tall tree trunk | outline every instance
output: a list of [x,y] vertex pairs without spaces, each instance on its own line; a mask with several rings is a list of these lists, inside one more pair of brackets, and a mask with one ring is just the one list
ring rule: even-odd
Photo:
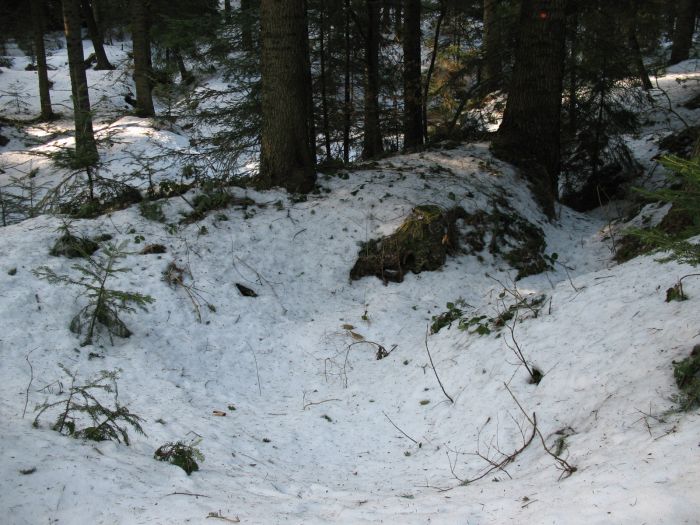
[[692,46],[692,39],[695,27],[695,21],[698,4],[696,0],[677,0],[676,15],[672,49],[669,64],[672,65],[688,59],[690,50]]
[[422,145],[423,141],[421,63],[421,0],[405,0],[404,32],[403,38],[404,70],[403,76],[404,88],[404,112],[403,116],[404,138],[404,148],[413,148]]
[[487,83],[489,92],[498,88],[502,77],[502,55],[504,43],[502,22],[499,18],[498,8],[499,0],[484,0],[483,17],[484,36],[483,37],[484,55],[483,80]]
[[230,0],[224,0],[224,10],[225,20],[227,23],[230,22],[231,18],[231,4]]
[[96,59],[95,70],[113,70],[114,66],[109,62],[104,49],[104,40],[103,35],[98,26],[94,17],[93,9],[90,0],[81,0],[82,13],[88,29],[88,33],[92,41]]
[[50,85],[49,83],[44,40],[45,22],[45,5],[44,0],[31,0],[31,12],[33,27],[33,36],[37,65],[37,70],[39,85],[40,105],[41,109],[40,118],[44,122],[52,119],[54,115],[52,109],[50,94]]
[[566,0],[521,0],[520,33],[516,49],[513,73],[502,123],[493,144],[494,151],[503,158],[520,165],[526,178],[532,183],[535,195],[549,217],[554,215],[554,204],[558,191],[558,178],[560,167],[560,120],[565,49],[565,14]]
[[141,117],[151,117],[155,115],[152,97],[152,88],[151,55],[148,14],[149,3],[141,0],[131,0],[132,32],[134,67],[134,77],[136,92],[136,114]]
[[178,49],[172,49],[173,58],[175,59],[178,70],[181,76],[181,81],[186,84],[188,84],[194,81],[194,77],[190,71],[187,68],[181,53]]
[[241,0],[240,8],[241,12],[240,28],[241,32],[241,42],[242,46],[245,51],[253,51],[255,42],[254,41],[254,30],[255,10],[259,8],[259,0]]
[[366,29],[365,55],[366,67],[366,81],[364,99],[364,127],[363,158],[370,158],[380,154],[383,150],[379,113],[379,55],[380,39],[379,0],[366,0],[366,6],[368,22]]
[[85,70],[82,42],[80,0],[63,0],[62,4],[65,34],[66,38],[74,113],[76,153],[76,166],[87,167],[95,164],[99,159],[93,130],[87,80]]
[[430,85],[435,66],[438,51],[441,28],[447,9],[446,0],[440,0],[440,9],[435,29],[430,63],[428,69],[425,80],[422,103],[423,140],[428,141],[428,110],[427,112]]
[[260,169],[260,182],[263,187],[281,186],[292,192],[307,192],[313,189],[315,182],[314,157],[310,147],[309,104],[310,78],[308,55],[308,34],[304,0],[261,0],[262,74],[262,127]]
[[326,23],[324,9],[321,5],[320,12],[319,37],[320,43],[320,80],[321,86],[322,108],[323,130],[324,139],[326,154],[326,160],[331,161],[332,157],[330,131],[328,103],[326,62],[325,51]]
[[637,25],[636,14],[632,14],[632,20],[628,29],[628,44],[634,61],[638,76],[642,84],[644,90],[650,91],[653,87],[653,86],[644,63],[640,45],[637,36]]
[[346,164],[349,163],[350,139],[352,109],[351,98],[352,100],[351,84],[351,42],[350,27],[351,11],[350,0],[345,0],[344,6],[345,14],[344,26],[345,48],[344,75],[344,93],[343,116],[343,159]]
[[569,93],[568,110],[568,130],[571,137],[575,137],[578,130],[578,46],[579,48],[578,35],[579,15],[577,6],[574,6],[569,27],[567,32],[570,39],[569,62],[569,85],[568,89]]

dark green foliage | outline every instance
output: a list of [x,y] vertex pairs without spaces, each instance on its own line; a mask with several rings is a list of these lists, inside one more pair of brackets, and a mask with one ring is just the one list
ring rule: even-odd
[[677,385],[681,393],[675,399],[681,410],[688,411],[700,406],[700,345],[696,345],[688,357],[678,362],[673,362],[674,374]]
[[499,256],[512,267],[518,270],[516,280],[552,269],[551,265],[544,255],[546,244],[543,231],[519,215],[503,199],[493,203],[490,213],[483,210],[468,215],[463,220],[469,231],[462,238],[471,249],[472,253],[478,253],[488,248],[489,253]]
[[[432,317],[431,334],[437,333],[444,327],[450,328],[453,322],[457,322],[458,330],[467,331],[471,334],[488,335],[505,327],[507,323],[516,317],[520,320],[526,318],[518,313],[527,310],[529,317],[537,317],[546,299],[546,295],[541,295],[529,297],[522,297],[518,292],[515,297],[516,301],[507,306],[503,300],[507,292],[503,292],[499,297],[502,306],[498,314],[493,317],[477,314],[475,310],[462,299],[447,303],[447,311]],[[470,307],[471,311],[465,309]]]
[[53,256],[63,256],[69,258],[86,258],[90,256],[99,249],[98,243],[88,238],[76,236],[68,231],[56,240],[49,253]]
[[248,197],[237,197],[230,192],[225,186],[218,184],[204,184],[202,193],[196,196],[192,201],[193,210],[182,219],[181,222],[187,224],[195,222],[204,218],[210,211],[222,209],[232,206],[239,206],[244,210],[256,203]]
[[137,189],[125,184],[92,176],[91,190],[82,192],[59,206],[59,212],[68,215],[73,218],[94,218],[109,212],[123,209],[133,204],[140,202],[144,199]]
[[634,230],[630,232],[637,237],[645,244],[653,247],[659,251],[670,251],[670,254],[662,259],[663,262],[672,260],[697,266],[700,262],[700,245],[688,242],[687,239],[700,234],[700,159],[684,160],[677,157],[666,157],[660,162],[672,171],[670,178],[671,187],[653,192],[640,191],[646,198],[658,200],[672,204],[672,209],[662,223],[656,228],[649,230]]
[[432,323],[430,329],[430,333],[433,334],[437,333],[444,327],[450,328],[453,322],[460,320],[463,315],[463,308],[470,306],[461,298],[453,302],[449,302],[446,304],[447,310],[440,314],[432,317]]
[[166,223],[166,218],[163,212],[162,207],[162,203],[157,201],[142,201],[139,206],[139,210],[142,216],[147,219],[152,221]]
[[119,403],[117,383],[119,371],[102,371],[96,376],[84,384],[77,384],[77,376],[60,363],[59,366],[70,379],[70,385],[67,391],[61,391],[58,395],[59,399],[52,402],[47,401],[36,407],[37,414],[32,425],[38,428],[40,416],[48,412],[57,414],[52,429],[62,434],[95,441],[111,440],[129,445],[128,426],[140,434],[144,434],[141,424],[142,418],[130,412],[128,408]]
[[63,224],[56,230],[62,235],[56,240],[49,253],[53,256],[61,256],[69,258],[88,258],[99,249],[99,242],[111,239],[111,236],[99,236],[94,239],[76,235],[71,230],[71,221],[64,220]]
[[666,290],[666,297],[665,302],[678,301],[683,301],[688,299],[683,290],[682,284],[680,281],[671,287]]
[[137,308],[147,311],[146,305],[155,302],[152,297],[138,293],[112,289],[107,287],[107,282],[118,274],[128,272],[130,268],[118,267],[116,263],[127,255],[125,250],[126,241],[117,247],[110,243],[106,248],[102,257],[88,257],[85,264],[76,264],[71,267],[82,275],[78,279],[65,275],[59,275],[49,268],[44,266],[32,271],[36,276],[53,284],[65,284],[79,286],[82,290],[80,294],[87,297],[88,303],[73,318],[70,324],[71,331],[77,334],[86,333],[82,345],[92,344],[93,338],[97,333],[98,325],[104,326],[110,336],[129,337],[131,332],[120,318],[120,314],[135,312]]
[[204,456],[197,447],[198,441],[187,444],[181,441],[175,443],[169,442],[161,446],[156,450],[154,455],[155,459],[173,464],[181,468],[189,475],[193,472],[199,470],[199,466],[198,462],[204,462]]
[[459,242],[456,226],[457,219],[466,216],[466,212],[460,207],[445,210],[433,204],[415,207],[401,226],[392,234],[383,238],[370,240],[361,247],[358,259],[350,272],[350,278],[354,280],[371,275],[377,276],[385,282],[402,282],[406,273],[410,272],[435,271],[443,265],[448,254],[455,253]]
[[687,159],[691,158],[700,135],[700,126],[691,126],[683,128],[681,131],[668,135],[659,141],[659,147],[663,150],[668,152],[671,156]]

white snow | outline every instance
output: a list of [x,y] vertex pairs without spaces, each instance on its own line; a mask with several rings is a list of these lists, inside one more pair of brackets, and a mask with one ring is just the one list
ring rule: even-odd
[[[585,215],[563,208],[557,221],[549,223],[539,212],[525,184],[509,166],[492,158],[486,143],[390,158],[340,178],[320,179],[327,191],[296,204],[282,191],[231,190],[254,199],[258,206],[223,210],[228,220],[207,219],[173,231],[143,218],[136,206],[91,220],[74,221],[72,228],[83,235],[112,234],[115,243],[130,240],[125,272],[111,286],[147,294],[157,300],[147,312],[123,316],[133,336],[84,347],[67,326],[85,301],[74,287],[51,285],[31,273],[44,264],[58,273],[77,276],[72,260],[47,255],[63,220],[43,215],[0,229],[0,455],[3,459],[0,493],[3,523],[181,524],[217,521],[251,523],[423,523],[692,524],[700,520],[700,417],[697,411],[674,414],[672,361],[684,358],[699,341],[700,280],[684,280],[688,301],[665,303],[665,290],[694,268],[643,257],[619,265],[613,262],[608,220],[601,213]],[[451,257],[441,271],[408,275],[403,283],[385,285],[376,277],[350,282],[348,276],[362,241],[392,232],[416,204],[461,205],[468,211],[484,208],[498,190],[519,213],[545,230],[549,252],[568,267],[512,283],[516,272],[491,255]],[[75,440],[52,431],[49,417],[33,429],[34,407],[68,386],[59,362],[86,380],[102,370],[121,369],[119,401],[144,418],[145,436],[130,432],[132,445]],[[451,327],[427,338],[435,368],[453,404],[442,392],[426,353],[426,331],[431,319],[459,297],[489,317],[498,312],[501,283],[524,294],[547,294],[541,315],[516,324],[515,337],[528,359],[546,374],[535,387],[508,347],[509,330],[483,337]],[[107,72],[92,72],[89,81],[106,95],[96,129],[115,129],[120,141],[100,149],[106,176],[133,172],[128,160],[155,153],[154,142],[185,148],[188,138],[131,116],[110,121],[122,91]],[[25,147],[19,134],[0,153],[3,180],[38,166],[42,183],[63,177],[48,160],[30,153],[70,142],[70,121],[60,121],[45,129],[62,132],[47,144]],[[490,466],[476,451],[492,461],[521,447],[532,430],[505,385],[537,424],[549,447],[566,435],[562,456],[578,470],[565,478],[537,437],[511,464],[463,487],[460,481],[478,477]],[[165,442],[198,438],[205,460],[193,475],[153,459],[154,450]],[[185,282],[196,287],[203,322],[197,323],[194,304],[182,288],[171,288],[162,278],[170,261],[190,272]],[[18,57],[14,70],[2,69],[1,86],[20,81],[36,113],[35,77]],[[66,90],[65,54],[53,53],[55,89]],[[176,223],[189,206],[175,197],[163,206],[169,222]],[[168,249],[164,255],[138,255],[144,243],[161,243]],[[359,342],[358,335],[393,352],[377,361],[375,345]],[[242,297],[235,283],[255,289],[259,298]],[[693,62],[671,74],[699,76]]]

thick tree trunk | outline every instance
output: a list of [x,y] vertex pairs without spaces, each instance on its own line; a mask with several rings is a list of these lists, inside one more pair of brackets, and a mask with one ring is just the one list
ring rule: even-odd
[[698,1],[694,0],[678,0],[677,7],[675,25],[673,36],[673,44],[669,64],[672,65],[688,59],[690,50],[692,46],[692,40],[695,27],[695,21]]
[[109,62],[104,49],[104,38],[95,20],[92,6],[90,0],[81,0],[82,13],[88,29],[88,33],[93,44],[96,60],[95,70],[113,70],[114,66]]
[[351,71],[351,42],[350,27],[351,11],[350,0],[345,0],[344,8],[345,10],[345,25],[344,29],[345,45],[344,84],[343,126],[343,159],[346,164],[349,163],[350,139],[352,110]]
[[628,41],[639,79],[642,83],[643,89],[648,91],[653,88],[648,72],[644,63],[640,45],[637,36],[637,31],[636,16],[633,15],[634,17],[628,30]]
[[364,127],[363,158],[369,158],[373,157],[383,152],[383,147],[379,113],[379,55],[380,39],[379,0],[366,0],[366,7],[368,20],[365,37],[366,81],[364,99]]
[[224,10],[225,20],[227,23],[230,22],[231,18],[231,4],[230,0],[224,0]]
[[565,14],[566,0],[522,0],[521,4],[519,40],[516,49],[513,73],[503,120],[493,145],[495,152],[500,156],[523,167],[524,175],[531,181],[536,196],[548,215],[554,216],[554,202],[558,192],[558,176],[560,168],[560,120],[565,49]]
[[263,187],[281,186],[292,192],[310,192],[315,184],[314,156],[310,146],[310,116],[311,110],[309,106],[310,76],[308,56],[308,35],[304,0],[261,0],[262,71],[262,131],[260,169],[260,182]]
[[484,0],[483,17],[483,35],[484,57],[483,80],[488,83],[489,91],[494,90],[498,88],[502,77],[502,56],[504,41],[502,27],[502,22],[499,18],[498,9],[499,0]]
[[570,22],[567,32],[570,39],[569,60],[569,85],[568,89],[569,93],[568,110],[568,131],[572,138],[576,135],[578,128],[578,49],[579,46],[578,37],[579,14],[577,7],[573,7]]
[[423,140],[428,141],[428,101],[431,81],[435,66],[438,50],[442,24],[446,14],[447,7],[446,0],[440,0],[440,9],[435,29],[430,63],[428,69],[425,80],[422,103]]
[[325,44],[326,32],[326,23],[324,11],[324,7],[321,5],[320,14],[319,34],[320,48],[320,80],[321,86],[322,108],[323,129],[324,141],[326,153],[326,160],[331,162],[332,156],[329,119],[328,98]]
[[421,63],[421,0],[406,0],[405,7],[403,48],[404,58],[404,71],[403,75],[404,89],[404,112],[403,116],[404,138],[404,148],[413,148],[422,145],[423,141]]
[[99,159],[93,130],[87,80],[85,70],[82,42],[80,0],[62,0],[63,10],[64,27],[67,45],[68,58],[74,111],[76,154],[76,166],[87,167],[95,164]]
[[48,76],[44,39],[45,23],[45,7],[44,0],[31,0],[31,13],[33,25],[33,36],[37,65],[37,70],[39,85],[40,105],[41,109],[40,118],[43,121],[51,120],[54,116],[51,103],[50,94],[50,86]]
[[155,115],[152,97],[151,51],[150,42],[148,12],[149,7],[147,2],[140,0],[131,0],[133,56],[134,60],[134,79],[136,91],[136,114],[141,117],[151,117]]
[[241,34],[241,42],[242,46],[245,51],[253,51],[255,44],[254,29],[255,11],[259,8],[260,0],[241,0],[240,8],[241,10],[240,26]]

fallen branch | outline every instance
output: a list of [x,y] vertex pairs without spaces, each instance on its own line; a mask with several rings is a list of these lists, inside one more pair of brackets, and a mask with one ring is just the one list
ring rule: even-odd
[[201,494],[185,492],[174,492],[167,494],[163,497],[166,497],[176,495],[180,495],[197,497],[210,498],[210,496],[205,495]]
[[29,366],[30,370],[30,380],[27,386],[25,394],[25,402],[23,411],[22,418],[24,418],[26,413],[29,400],[29,393],[34,377],[32,364],[29,360],[30,355],[36,348],[30,351],[29,351],[25,358]]
[[553,458],[557,462],[557,466],[562,472],[559,478],[560,480],[567,478],[577,470],[577,467],[570,464],[564,459],[550,449],[547,445],[544,437],[540,431],[536,426],[536,416],[534,412],[533,413],[532,419],[527,413],[510,389],[506,383],[503,383],[506,389],[518,407],[526,418],[533,426],[542,443],[545,452]]
[[433,370],[440,387],[441,387],[443,394],[448,398],[450,402],[454,404],[454,400],[446,391],[440,379],[434,364],[429,348],[428,343],[428,339],[429,327],[427,327],[425,337],[425,346],[430,362],[431,366]]
[[419,442],[410,436],[394,423],[385,412],[382,412],[383,414],[392,425],[393,426],[407,438],[417,445],[420,449],[422,447],[422,443]]

